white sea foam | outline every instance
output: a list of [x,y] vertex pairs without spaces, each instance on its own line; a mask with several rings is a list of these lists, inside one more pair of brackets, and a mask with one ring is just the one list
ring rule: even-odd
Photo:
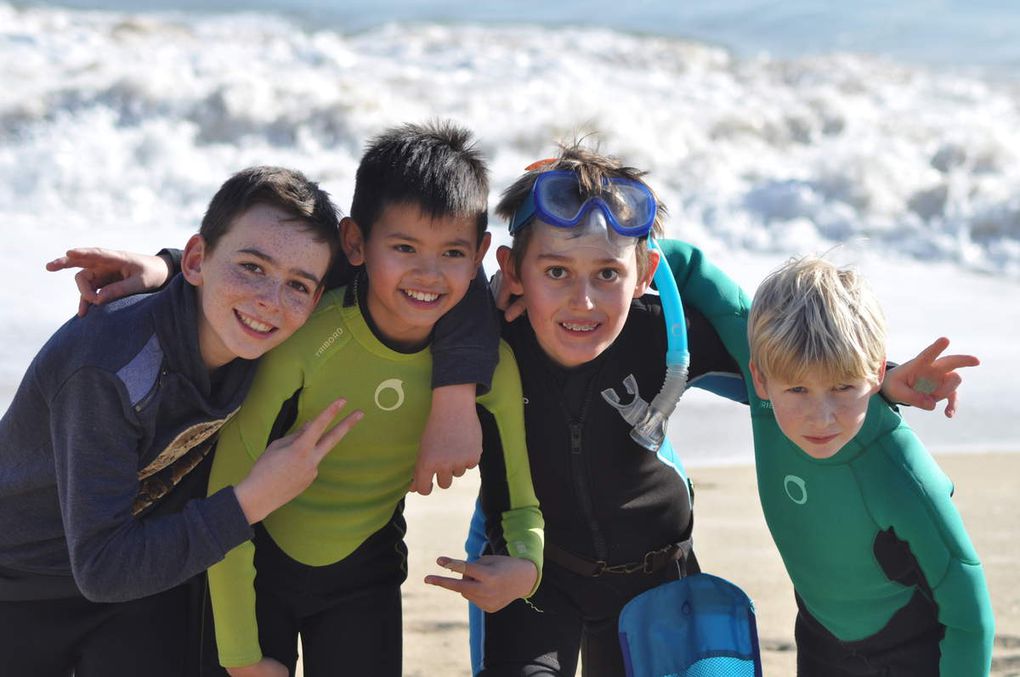
[[623,34],[605,29],[388,24],[355,34],[302,28],[276,16],[250,14],[202,16],[86,12],[0,5],[0,255],[8,280],[0,295],[5,321],[0,332],[0,403],[5,401],[30,357],[75,305],[68,278],[41,273],[42,263],[71,245],[92,243],[149,250],[183,242],[196,227],[207,201],[225,177],[246,165],[266,163],[296,166],[323,183],[345,208],[349,203],[354,170],[365,140],[389,124],[449,116],[473,128],[491,161],[494,187],[500,190],[531,161],[554,153],[553,141],[598,129],[604,148],[649,171],[649,179],[671,209],[670,233],[698,243],[716,256],[755,255],[754,260],[776,262],[781,254],[826,249],[841,241],[892,266],[914,266],[899,259],[919,261],[953,280],[987,274],[1016,306],[1020,263],[1020,87],[847,53],[784,59],[737,57],[722,48],[677,39]]

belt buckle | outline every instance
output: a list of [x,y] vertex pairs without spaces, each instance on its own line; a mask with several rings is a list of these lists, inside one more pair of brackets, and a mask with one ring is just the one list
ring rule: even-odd
[[595,562],[595,571],[590,575],[593,577],[599,577],[605,573],[609,568],[608,563],[602,560],[600,560]]
[[655,572],[654,564],[654,556],[662,551],[650,551],[645,554],[643,562],[643,566],[642,571],[646,574],[650,574]]

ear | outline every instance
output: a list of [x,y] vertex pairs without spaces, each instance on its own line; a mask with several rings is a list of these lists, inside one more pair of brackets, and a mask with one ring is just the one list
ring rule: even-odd
[[201,235],[195,234],[187,242],[181,261],[181,265],[182,273],[187,281],[194,286],[199,287],[203,284],[202,267],[207,251],[205,240]]
[[758,397],[763,400],[769,400],[766,387],[766,380],[764,374],[759,370],[754,362],[750,360],[749,366],[755,391]]
[[886,375],[887,369],[887,361],[884,355],[880,367],[878,371],[876,383],[872,391],[872,395],[880,391]]
[[345,217],[340,221],[341,246],[349,262],[354,266],[359,266],[364,264],[365,260],[364,252],[365,248],[365,240],[361,229],[354,220],[349,217]]
[[644,274],[640,276],[635,286],[633,298],[638,298],[646,293],[651,283],[658,265],[661,263],[667,265],[661,259],[660,252],[656,249],[648,249],[647,254],[647,264]]
[[497,248],[496,256],[502,275],[504,282],[508,287],[511,294],[518,296],[524,296],[523,286],[518,275],[511,255],[512,251],[510,247],[504,245]]
[[475,268],[480,266],[491,244],[491,235],[489,232],[485,232],[482,236],[480,241],[474,261]]

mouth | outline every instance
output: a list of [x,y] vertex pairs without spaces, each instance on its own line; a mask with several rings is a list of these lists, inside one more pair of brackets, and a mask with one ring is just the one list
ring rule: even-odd
[[813,444],[818,445],[824,445],[829,443],[837,438],[839,434],[830,434],[832,435],[816,436],[804,436],[804,439]]
[[260,321],[235,309],[234,312],[235,316],[242,327],[246,332],[257,337],[262,338],[269,336],[278,329],[274,326]]
[[594,332],[602,323],[592,321],[586,322],[580,322],[564,321],[559,323],[559,326],[571,334],[582,335]]
[[414,289],[401,289],[403,294],[416,305],[431,306],[435,305],[443,295],[439,293]]

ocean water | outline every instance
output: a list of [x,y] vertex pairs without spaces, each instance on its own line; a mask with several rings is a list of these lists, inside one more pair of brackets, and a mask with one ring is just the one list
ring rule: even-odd
[[[341,206],[348,206],[356,163],[367,138],[394,123],[448,116],[473,128],[491,161],[494,189],[503,189],[529,162],[555,153],[555,142],[594,133],[604,149],[643,169],[670,209],[669,234],[697,243],[749,288],[787,255],[838,248],[836,257],[861,264],[881,293],[893,332],[889,354],[902,361],[940,333],[952,336],[957,348],[982,355],[986,364],[967,376],[959,418],[948,425],[927,414],[916,425],[932,430],[936,449],[1020,448],[1019,405],[1009,401],[1020,351],[1009,337],[1020,323],[1020,8],[1007,1],[858,3],[736,1],[701,3],[576,1],[543,3],[282,0],[244,3],[226,2],[0,2],[0,259],[7,281],[0,288],[0,410],[6,403],[36,349],[76,307],[71,275],[42,273],[42,264],[72,245],[93,244],[147,250],[185,242],[222,179],[243,166],[266,163],[296,166],[326,185]],[[682,407],[713,424],[682,423],[697,459],[748,458],[746,438],[719,442],[722,429],[740,428],[732,407],[694,397]],[[494,223],[496,242],[506,237]]]

